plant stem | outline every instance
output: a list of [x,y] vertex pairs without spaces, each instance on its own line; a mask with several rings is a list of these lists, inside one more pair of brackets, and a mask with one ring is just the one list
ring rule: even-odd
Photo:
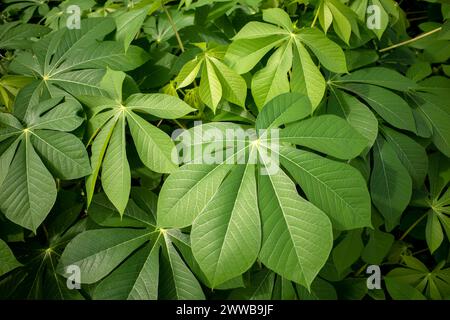
[[412,253],[412,256],[414,256],[421,253],[426,252],[430,249],[426,248],[421,250],[420,250]]
[[427,212],[424,214],[411,225],[399,239],[399,240],[403,240],[419,223],[426,217],[428,212]]
[[430,31],[420,35],[416,37],[399,43],[379,50],[379,52],[383,52],[399,47],[404,45],[409,44],[416,41],[428,36],[442,30],[442,26],[437,28]]
[[177,120],[175,119],[171,120],[175,123],[181,128],[186,130],[186,127]]
[[359,276],[367,267],[368,265],[367,263],[365,264],[359,269],[358,270],[355,274],[355,277]]
[[182,52],[186,51],[185,50],[179,34],[177,30],[176,26],[168,10],[167,9],[164,4],[164,0],[162,0],[161,3],[161,5],[166,14],[171,25],[175,34],[178,44]]
[[312,29],[315,25],[319,15],[319,8],[318,8],[314,17],[312,24],[311,23],[311,27]]

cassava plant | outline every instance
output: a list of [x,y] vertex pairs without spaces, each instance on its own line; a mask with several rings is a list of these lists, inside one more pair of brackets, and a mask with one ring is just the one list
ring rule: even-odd
[[180,299],[399,300],[450,299],[450,24],[450,3],[445,0],[282,0],[115,1],[83,0],[48,1],[10,0],[1,3],[0,35],[0,299]]

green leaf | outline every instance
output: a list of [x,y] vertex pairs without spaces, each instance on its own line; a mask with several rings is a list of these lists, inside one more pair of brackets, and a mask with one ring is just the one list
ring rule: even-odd
[[428,176],[430,184],[430,195],[435,199],[439,198],[443,190],[447,185],[450,181],[450,165],[448,161],[448,158],[443,155],[439,153],[434,153],[429,156],[429,161]]
[[43,114],[39,114],[38,117],[33,117],[32,121],[29,124],[35,129],[40,129],[62,131],[68,132],[73,131],[77,128],[82,124],[84,119],[78,115],[82,109],[81,105],[75,100],[67,100],[55,106],[55,107],[50,110],[45,110]]
[[7,175],[10,166],[17,149],[17,147],[20,141],[19,139],[16,139],[8,148],[7,150],[3,152],[0,156],[0,187]]
[[5,49],[24,49],[29,47],[32,42],[28,39],[35,37],[39,37],[51,31],[49,28],[36,24],[22,24],[18,21],[14,21],[16,22],[11,22],[2,24],[0,28],[0,48]]
[[213,58],[209,58],[209,61],[213,64],[218,78],[222,87],[223,98],[233,103],[243,107],[245,106],[245,103],[247,91],[247,86],[245,80],[238,74],[233,70],[223,63],[217,59]]
[[276,50],[269,60],[266,67],[256,72],[252,79],[251,87],[253,98],[260,111],[264,105],[276,96],[283,93],[289,92],[290,88],[287,73],[290,69],[292,65],[292,48],[290,44],[286,44]]
[[213,66],[212,62],[209,61],[209,59],[205,59],[205,64],[202,69],[201,82],[199,88],[199,92],[201,100],[210,108],[215,112],[218,104],[222,97],[222,87],[219,79]]
[[185,87],[192,83],[196,78],[199,72],[202,65],[202,61],[196,58],[192,60],[191,60],[184,65],[177,76],[175,80],[177,84],[177,89]]
[[362,253],[361,257],[366,263],[379,265],[388,254],[393,244],[395,239],[393,235],[389,233],[384,232],[377,230],[369,230],[370,236],[369,240]]
[[385,277],[385,281],[387,289],[391,297],[395,300],[426,300],[426,298],[421,294],[419,290],[410,285],[403,283],[402,282],[390,277]]
[[350,159],[359,155],[366,146],[366,139],[361,135],[343,119],[333,115],[323,115],[321,116],[313,117],[293,124],[287,125],[286,128],[281,130],[280,135],[280,141],[292,143],[307,147],[324,153],[340,159]]
[[327,1],[327,6],[331,12],[333,16],[333,27],[336,33],[344,42],[348,44],[349,42],[352,30],[352,27],[348,19],[344,13],[340,11],[338,7],[337,8],[336,3],[340,4],[340,2],[339,1],[335,2],[331,1]]
[[332,256],[334,264],[338,273],[343,275],[359,258],[363,249],[363,244],[361,236],[363,231],[360,229],[356,229],[348,232],[344,237],[334,248],[332,252]]
[[370,198],[365,181],[361,174],[352,166],[327,159],[306,151],[295,149],[291,147],[282,147],[280,150],[280,161],[301,187],[310,201],[327,214],[333,223],[334,227],[340,229],[352,229],[371,225],[370,220],[371,215]]
[[327,5],[327,1],[321,1],[318,9],[319,11],[319,21],[325,33],[327,33],[327,32],[333,21],[333,17],[332,13],[330,9]]
[[293,92],[298,92],[308,96],[314,109],[318,106],[322,99],[325,92],[325,86],[326,88],[325,80],[317,67],[312,60],[309,54],[301,43],[296,38],[295,42],[294,57],[292,67],[292,75],[290,83],[292,93]]
[[241,288],[233,290],[230,295],[228,299],[231,300],[270,300],[272,296],[272,292],[274,287],[275,274],[271,271],[266,269],[264,269],[251,276],[250,283],[246,288]]
[[404,129],[416,133],[416,126],[412,111],[408,104],[401,97],[390,91],[373,85],[359,84],[348,84],[343,88],[355,93],[363,99],[385,120],[390,124],[400,129]]
[[373,203],[384,217],[386,221],[386,227],[388,231],[392,230],[399,222],[400,217],[410,201],[412,190],[412,181],[407,170],[398,158],[392,147],[381,138],[376,141],[373,153],[374,163],[370,183],[370,189]]
[[140,8],[121,13],[115,17],[115,21],[117,26],[116,36],[115,37],[117,41],[123,42],[125,49],[128,49],[130,44],[140,30],[150,8],[150,6],[147,6]]
[[129,164],[127,159],[126,148],[125,116],[120,116],[118,119],[111,136],[107,150],[103,161],[102,176],[102,186],[107,196],[122,215],[127,205],[131,187],[131,176]]
[[61,64],[53,74],[54,75],[66,72],[69,70],[81,69],[102,68],[107,66],[115,70],[119,70],[126,71],[135,69],[144,63],[149,59],[149,55],[142,49],[136,46],[130,46],[126,52],[122,44],[114,41],[104,41],[97,44],[91,45],[88,47],[83,47],[76,50]]
[[30,139],[30,133],[25,133],[22,141],[19,146],[16,154],[9,169],[8,173],[0,189],[0,208],[8,219],[15,223],[35,232],[37,228],[46,217],[56,200],[57,191],[54,179],[42,162],[32,145]]
[[0,276],[2,276],[7,273],[21,266],[22,266],[22,264],[16,260],[13,253],[6,243],[2,240],[0,238],[0,256],[3,258],[0,262]]
[[79,267],[81,271],[81,282],[88,284],[99,281],[107,275],[127,257],[144,243],[149,240],[149,230],[113,228],[115,229],[102,229],[85,231],[74,238],[67,246],[61,257],[57,270],[60,274],[65,275],[67,266],[74,265]]
[[432,138],[433,142],[440,151],[448,157],[450,157],[450,116],[449,111],[429,101],[432,95],[426,94],[421,94],[421,96],[424,100],[424,103],[419,105],[418,108],[423,116],[424,116],[431,125],[433,129],[433,133]]
[[[278,32],[278,34],[265,33],[267,27],[261,27],[264,26],[273,26],[261,23],[256,26],[249,23],[236,35],[233,42],[229,46],[225,56],[225,62],[234,70],[239,74],[245,73],[251,70],[262,58],[265,55],[275,46],[285,41],[288,33],[279,29],[274,27]],[[246,36],[247,30],[254,27],[258,35],[255,39],[252,34]],[[264,37],[260,37],[262,33]],[[251,38],[251,41],[246,40]]]
[[332,82],[339,83],[345,83],[352,82],[368,84],[375,85],[383,87],[394,90],[402,91],[406,91],[413,90],[418,88],[416,82],[408,78],[393,70],[382,67],[373,67],[369,68],[366,68],[355,71],[348,75],[345,75],[337,80]]
[[261,230],[257,199],[255,169],[255,165],[240,165],[232,171],[224,181],[208,204],[193,222],[191,236],[193,254],[213,288],[222,283],[234,278],[248,270],[256,260],[260,248]]
[[301,29],[297,36],[301,42],[305,43],[312,51],[317,57],[322,65],[327,69],[333,72],[338,73],[346,73],[347,69],[345,56],[341,48],[335,43],[327,38],[322,32],[317,29],[313,28],[304,28],[306,29]]
[[383,6],[380,2],[379,0],[370,0],[370,5],[371,5],[378,9],[379,10],[373,10],[369,12],[368,11],[368,16],[370,16],[369,21],[373,21],[370,19],[377,19],[379,20],[379,24],[378,26],[375,22],[375,28],[371,29],[373,31],[379,40],[382,36],[388,26],[389,22],[389,17],[386,11]]
[[285,93],[277,96],[267,103],[263,110],[258,115],[256,122],[256,129],[267,129],[276,128],[282,125],[302,119],[308,116],[312,113],[312,109],[310,101],[306,96],[296,93]]
[[292,31],[293,29],[291,20],[288,14],[283,10],[279,8],[271,8],[269,9],[263,10],[263,20],[270,23],[278,25],[282,27],[288,31]]
[[108,121],[103,127],[94,140],[91,149],[91,156],[92,174],[86,178],[86,182],[87,202],[89,208],[94,192],[97,179],[102,163],[104,157],[116,123],[116,119]]
[[410,66],[406,73],[406,76],[414,81],[420,81],[424,79],[432,74],[432,70],[430,62],[420,61]]
[[63,132],[44,130],[33,130],[31,133],[31,140],[33,145],[41,158],[45,160],[48,164],[49,169],[59,178],[67,180],[79,178],[89,175],[91,171],[87,153],[82,142],[72,134]]
[[424,148],[418,143],[411,138],[392,129],[382,126],[382,132],[384,136],[397,155],[399,159],[408,171],[413,181],[414,186],[419,186],[423,184],[428,168],[428,159]]
[[426,241],[430,250],[431,255],[439,248],[442,243],[444,239],[444,235],[438,216],[431,211],[427,212],[427,222],[425,232],[426,237]]
[[356,98],[340,90],[332,90],[333,94],[328,101],[327,110],[330,113],[335,114],[346,119],[348,123],[367,139],[367,147],[372,147],[378,134],[378,122],[376,118],[369,108],[368,108]]
[[126,115],[129,127],[138,153],[141,160],[147,167],[156,172],[163,173],[169,173],[173,171],[177,168],[175,163],[176,159],[172,159],[172,152],[175,147],[173,142],[167,134],[162,131],[135,114],[131,111],[127,111]]
[[258,198],[262,222],[262,246],[259,256],[262,263],[285,278],[296,282],[309,288],[312,282],[325,263],[332,247],[332,231],[330,221],[322,211],[298,195],[295,186],[285,174],[280,171],[271,175],[259,175]]
[[313,281],[309,292],[304,286],[296,285],[297,290],[298,294],[300,300],[336,300],[338,299],[336,291],[333,285],[326,281],[318,277]]
[[282,277],[278,276],[276,280],[273,292],[272,299],[285,300],[297,300],[297,295],[292,282]]
[[125,105],[130,109],[138,111],[143,112],[165,119],[176,119],[182,117],[191,112],[195,110],[187,104],[181,100],[173,96],[162,94],[154,93],[156,94],[146,94],[139,93],[131,95],[125,102]]
[[[201,300],[205,299],[202,289],[196,278],[188,268],[178,253],[167,235],[164,236],[166,250],[164,252],[167,260],[163,259],[162,262],[162,271],[161,278],[165,281],[160,285],[162,286],[161,295],[161,299],[195,300]],[[170,270],[172,273],[170,276],[166,273]]]
[[[94,300],[156,300],[158,296],[159,266],[159,257],[160,247],[159,243],[152,246],[145,246],[134,253],[122,264],[107,277],[96,286],[93,296]],[[120,286],[116,285],[120,282]]]

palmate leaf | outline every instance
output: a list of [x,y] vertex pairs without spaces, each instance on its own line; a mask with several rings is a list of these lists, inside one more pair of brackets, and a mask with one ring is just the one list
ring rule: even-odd
[[193,83],[200,72],[201,77],[199,89],[200,98],[208,107],[215,112],[218,105],[222,98],[239,106],[244,107],[247,91],[247,86],[245,80],[238,74],[221,61],[223,55],[220,51],[220,47],[214,47],[207,49],[202,47],[203,52],[198,55],[193,59],[189,61],[183,66],[175,80],[177,84],[177,89],[185,87]]
[[30,95],[35,95],[52,97],[66,92],[73,95],[83,94],[88,95],[105,95],[98,83],[104,74],[103,68],[108,66],[117,70],[133,70],[149,59],[148,54],[141,48],[132,45],[126,52],[121,42],[107,41],[100,41],[115,28],[114,21],[109,18],[92,18],[81,21],[81,29],[71,29],[63,28],[49,34],[32,45],[32,52],[21,52],[10,66],[11,70],[16,73],[32,76],[36,79],[23,89],[26,101]]
[[434,253],[443,243],[445,236],[450,239],[450,193],[448,186],[450,179],[448,159],[443,155],[439,153],[434,153],[429,156],[429,164],[427,173],[429,182],[429,189],[428,193],[420,194],[414,194],[411,205],[427,209],[426,215],[427,221],[425,231],[425,238],[431,253]]
[[[433,270],[429,270],[421,261],[414,257],[410,256],[403,256],[404,267],[399,267],[389,272],[386,277],[400,284],[410,286],[430,299],[444,299],[450,295],[450,268],[443,269],[444,263],[438,264]],[[388,291],[395,295],[396,291],[394,293],[393,288],[388,287]],[[408,290],[407,292],[417,297],[417,293],[409,292],[415,290]]]
[[80,196],[76,193],[69,191],[62,190],[58,195],[58,199],[54,208],[46,220],[46,228],[50,237],[44,241],[38,241],[34,238],[27,239],[27,241],[15,243],[16,256],[22,264],[20,268],[16,268],[0,280],[0,298],[5,299],[74,300],[83,298],[79,290],[71,290],[68,286],[66,280],[56,272],[57,263],[64,247],[74,236],[84,230],[83,221],[79,222],[75,222],[83,206],[80,202]]
[[[182,252],[180,241],[184,243],[186,235],[181,234],[178,230],[168,230],[156,229],[152,222],[151,213],[136,205],[133,199],[129,202],[122,219],[117,219],[117,212],[104,195],[100,194],[95,196],[89,211],[89,216],[104,228],[86,231],[77,236],[71,241],[62,255],[57,269],[59,273],[64,274],[67,266],[73,264],[77,265],[86,276],[81,279],[82,283],[98,283],[93,293],[93,299],[204,299],[204,295],[198,281],[188,267],[176,247]],[[140,188],[134,190],[144,194],[146,199],[157,199],[147,190]],[[137,200],[134,193],[132,198]]]
[[143,31],[151,37],[151,39],[157,43],[161,43],[167,41],[171,38],[175,36],[174,28],[171,23],[175,25],[177,32],[184,28],[193,25],[194,23],[195,14],[188,12],[182,12],[175,8],[168,9],[172,21],[170,21],[167,15],[163,14],[156,16],[151,16],[147,19],[143,25]]
[[87,178],[86,185],[88,204],[90,204],[93,195],[96,182],[101,168],[102,184],[106,194],[122,215],[127,205],[131,184],[131,177],[130,168],[126,153],[126,126],[128,125],[135,146],[140,159],[144,165],[155,172],[168,173],[176,169],[178,160],[172,157],[174,144],[168,135],[142,118],[138,113],[145,113],[163,118],[171,119],[183,116],[194,110],[178,98],[162,94],[146,94],[136,93],[122,101],[122,87],[125,76],[123,72],[108,70],[101,82],[102,89],[107,93],[109,97],[83,96],[78,96],[90,109],[93,115],[90,120],[91,126],[95,127],[90,138],[92,142],[91,155],[91,161],[93,169],[92,175]]
[[[241,74],[249,71],[273,48],[278,48],[268,61],[267,65],[255,74],[252,81],[252,93],[259,110],[275,96],[291,91],[307,94],[313,104],[313,108],[317,107],[323,96],[325,81],[318,68],[313,62],[305,46],[313,52],[323,66],[332,72],[341,73],[347,72],[345,57],[343,52],[339,46],[330,40],[319,30],[312,28],[304,28],[293,32],[292,23],[288,23],[289,18],[285,12],[278,8],[263,10],[263,20],[283,27],[279,28],[269,24],[258,22],[249,22],[236,34],[225,55],[225,61],[237,72]],[[286,74],[292,69],[292,77],[290,87]]]
[[[269,269],[308,288],[328,257],[332,242],[330,217],[337,228],[348,229],[370,225],[370,200],[365,182],[359,172],[346,164],[326,159],[311,153],[284,146],[279,151],[275,145],[270,145],[268,135],[261,130],[259,140],[242,140],[238,147],[227,151],[224,157],[211,164],[206,164],[196,157],[169,176],[163,186],[159,197],[157,222],[160,227],[184,227],[192,225],[193,254],[209,283],[213,287],[246,271],[256,261],[255,250],[258,251],[258,233],[263,235],[258,257]],[[298,94],[285,94],[274,99],[265,107],[256,121],[257,129],[274,128],[309,115],[312,110],[307,98]],[[234,127],[229,125],[211,123],[188,130],[186,135],[194,134],[189,143],[184,138],[181,142],[203,147],[203,152],[216,152],[223,149],[230,138],[216,138],[214,142],[202,139],[202,133],[214,128],[220,133]],[[336,130],[344,131],[349,142],[342,139],[343,158],[350,158],[358,155],[366,145],[365,140],[343,120],[333,116],[334,123],[327,123]],[[282,139],[292,136],[291,132],[298,132],[297,138],[313,134],[317,139],[329,137],[326,131],[317,130],[307,124],[325,116],[319,116],[289,124],[279,133]],[[280,158],[281,164],[299,183],[312,203],[300,197],[296,190],[294,182],[279,168],[267,175],[263,174],[262,168],[268,174],[272,165],[266,157],[269,150]],[[250,160],[257,152],[259,157],[256,173]],[[304,112],[296,119],[289,116],[293,109]],[[321,152],[335,154],[337,149],[330,145]],[[251,207],[247,204],[253,202],[256,188],[258,206]],[[257,230],[260,223],[254,210],[259,207],[261,230]],[[318,161],[323,161],[324,165],[314,171]],[[302,133],[290,129],[295,126],[302,129]],[[310,161],[295,154],[309,155]],[[241,235],[244,225],[247,232]],[[298,143],[294,138],[290,143]],[[250,244],[248,238],[254,239]]]
[[[71,131],[77,128],[83,120],[77,114],[81,109],[79,103],[73,100],[67,100],[60,104],[62,98],[55,98],[33,106],[26,111],[23,120],[23,127],[18,119],[9,114],[0,114],[0,132],[9,132],[9,139],[1,143],[12,143],[9,147],[0,157],[2,172],[0,179],[1,186],[0,207],[8,219],[26,228],[35,231],[48,214],[56,199],[56,186],[53,176],[63,179],[75,179],[88,175],[91,171],[86,150],[81,141],[73,135],[63,131]],[[54,125],[55,121],[59,121],[58,125]]]

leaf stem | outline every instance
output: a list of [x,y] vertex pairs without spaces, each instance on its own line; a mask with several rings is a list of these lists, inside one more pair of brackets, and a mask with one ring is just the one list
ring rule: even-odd
[[314,17],[312,24],[311,23],[311,27],[312,29],[315,25],[317,21],[319,14],[319,8],[318,8]]
[[161,5],[166,14],[171,25],[175,34],[178,44],[182,52],[184,52],[185,51],[184,46],[182,42],[179,34],[175,24],[169,12],[165,6],[164,4],[164,0],[162,0],[161,3]]
[[171,120],[175,123],[181,128],[186,130],[186,127],[177,120],[175,119]]
[[399,239],[400,241],[404,239],[421,221],[426,217],[428,212],[427,212],[424,214],[411,225]]
[[367,263],[365,264],[359,269],[357,271],[355,274],[355,277],[359,276],[367,267],[368,265]]
[[385,52],[392,49],[414,42],[430,35],[442,30],[442,26],[422,34],[414,38],[404,41],[388,47],[379,50],[379,52]]

